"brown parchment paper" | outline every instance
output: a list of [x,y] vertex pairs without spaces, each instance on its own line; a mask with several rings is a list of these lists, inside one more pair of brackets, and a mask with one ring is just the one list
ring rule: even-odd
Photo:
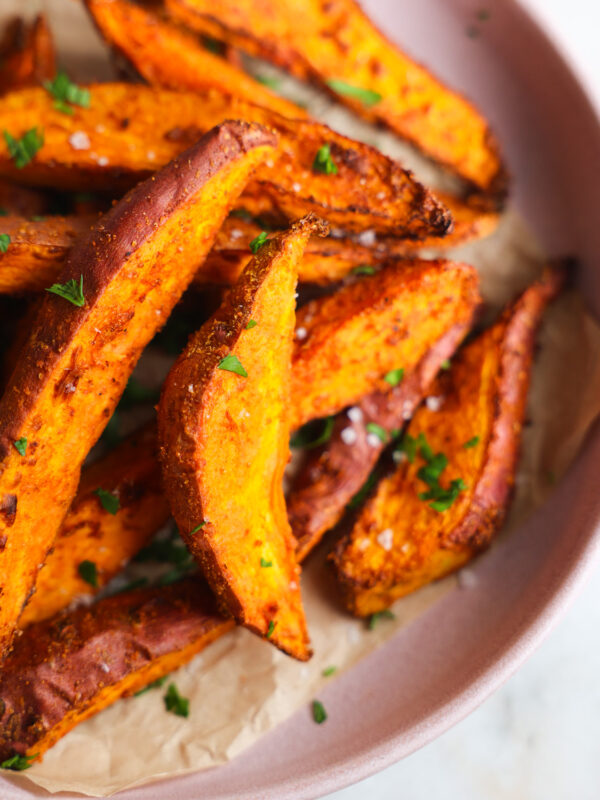
[[[106,796],[123,789],[161,778],[209,768],[228,761],[298,709],[306,707],[323,686],[380,645],[450,591],[458,591],[457,583],[468,584],[452,576],[394,604],[395,620],[383,620],[371,631],[363,622],[348,617],[341,608],[324,563],[325,547],[310,562],[301,579],[307,615],[315,655],[309,664],[297,663],[242,629],[228,633],[172,676],[181,694],[190,699],[190,715],[187,720],[165,712],[162,689],[120,701],[72,731],[26,773],[13,780],[31,782],[52,792],[73,791],[92,796]],[[532,422],[525,430],[516,497],[503,536],[511,536],[511,530],[540,504],[573,458],[600,409],[600,328],[587,313],[580,297],[569,291],[549,311],[540,337],[541,349],[534,369],[529,416]],[[493,237],[455,251],[453,257],[473,263],[481,273],[483,295],[492,308],[499,308],[538,274],[545,257],[517,214],[509,210]],[[51,0],[46,4],[68,64],[70,56],[76,73],[109,75],[99,44],[77,4]],[[348,118],[348,113],[308,94],[313,112],[334,126],[366,140],[411,164],[425,181],[439,184],[444,179],[390,138]],[[22,8],[21,0],[4,1],[0,14]],[[324,678],[321,671],[332,664],[338,668],[334,677]],[[291,95],[306,91],[289,82]],[[467,569],[477,572],[476,562]]]

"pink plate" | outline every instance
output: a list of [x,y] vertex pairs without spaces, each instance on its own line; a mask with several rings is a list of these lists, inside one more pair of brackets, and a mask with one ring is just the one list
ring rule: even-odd
[[[548,502],[515,534],[503,540],[477,563],[478,585],[470,591],[453,592],[378,651],[331,685],[321,694],[329,713],[328,724],[317,730],[304,709],[225,767],[121,793],[124,800],[239,800],[316,798],[372,774],[418,749],[468,714],[519,667],[548,633],[595,565],[599,549],[600,494],[596,485],[600,455],[600,429],[596,425],[584,449]],[[476,0],[365,0],[365,5],[382,29],[454,86],[462,88],[486,112],[498,134],[514,177],[516,203],[551,254],[575,253],[581,258],[580,284],[595,313],[600,311],[600,224],[600,129],[597,117],[566,62],[522,8],[512,0],[487,1],[492,13],[486,22],[476,22],[480,34],[472,38],[466,33],[484,2]],[[1,796],[6,800],[46,795],[2,782]]]

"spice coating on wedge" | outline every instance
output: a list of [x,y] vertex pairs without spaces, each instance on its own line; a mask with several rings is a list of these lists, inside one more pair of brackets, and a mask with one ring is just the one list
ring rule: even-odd
[[292,367],[292,427],[298,427],[308,420],[334,413],[376,389],[388,389],[383,376],[390,370],[415,366],[431,346],[458,320],[470,319],[474,307],[479,303],[478,278],[475,269],[465,264],[439,260],[435,261],[393,262],[375,275],[369,275],[343,287],[333,295],[312,301],[301,308],[297,315],[297,330],[302,329],[303,336],[294,352]]
[[[17,138],[36,128],[44,142],[29,162],[19,169],[11,158],[5,141],[0,138],[0,174],[26,183],[78,190],[125,189],[145,178],[198,140],[203,133],[226,120],[236,119],[257,123],[276,132],[279,149],[261,166],[247,190],[251,197],[261,196],[262,211],[275,209],[290,220],[312,211],[343,229],[359,231],[367,228],[410,238],[444,235],[451,228],[451,214],[411,174],[371,146],[352,140],[312,120],[291,120],[259,106],[211,90],[203,93],[177,92],[138,85],[111,83],[90,86],[90,108],[73,107],[72,116],[56,110],[52,96],[41,88],[7,94],[0,107],[0,128]],[[337,168],[336,174],[326,174],[314,169],[316,155],[323,146],[329,147]]]
[[233,623],[218,616],[213,599],[203,583],[196,580],[186,580],[176,585],[133,591],[106,598],[89,608],[83,607],[32,625],[15,641],[14,648],[5,661],[0,676],[0,759],[5,760],[14,754],[41,755],[75,726],[120,698],[134,693],[186,663],[206,646],[233,627]]
[[[559,293],[564,277],[561,270],[551,270],[522,294],[496,324],[463,349],[453,361],[452,367],[439,377],[430,395],[438,401],[420,407],[407,429],[413,446],[404,448],[408,458],[393,474],[381,481],[373,498],[368,502],[351,533],[339,542],[332,555],[334,568],[347,608],[360,617],[388,608],[393,601],[459,568],[490,542],[506,514],[513,487],[537,330],[547,304]],[[432,477],[434,465],[441,453],[448,463]],[[453,498],[440,499],[453,485],[458,489]],[[437,484],[442,493],[430,490]]]
[[507,180],[498,145],[485,119],[464,97],[448,88],[394,45],[379,31],[354,0],[263,0],[258,7],[253,0],[221,0],[216,4],[207,0],[167,0],[166,5],[171,14],[192,28],[224,40],[256,56],[272,61],[301,79],[316,81],[367,120],[381,124],[413,144],[423,152],[493,198],[502,200],[506,192]]
[[[257,164],[274,151],[275,135],[257,126],[236,122],[218,127],[146,183],[141,184],[119,202],[70,253],[59,281],[61,289],[45,296],[29,338],[0,403],[0,652],[8,648],[19,616],[76,491],[82,462],[108,421],[143,348],[164,323],[210,247],[223,220]],[[25,440],[27,446],[21,453],[14,443]]]
[[195,334],[167,377],[159,406],[159,438],[165,488],[178,527],[224,609],[239,622],[302,661],[311,656],[301,600],[294,542],[287,519],[282,486],[283,472],[289,457],[290,416],[288,412],[291,354],[294,328],[297,265],[311,233],[320,227],[310,216],[262,245],[214,317]]

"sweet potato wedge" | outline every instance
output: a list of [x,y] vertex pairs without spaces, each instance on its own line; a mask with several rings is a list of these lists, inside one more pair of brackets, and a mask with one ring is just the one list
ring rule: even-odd
[[165,0],[171,15],[197,31],[219,38],[256,56],[269,60],[302,79],[310,79],[320,84],[365,119],[384,125],[481,191],[499,200],[505,196],[507,180],[498,145],[485,119],[465,98],[447,87],[388,40],[372,23],[354,0],[285,0],[264,0],[258,5],[251,0],[225,0],[215,3],[204,0]]
[[0,213],[16,215],[27,217],[44,214],[49,208],[49,200],[44,191],[29,187],[16,184],[11,181],[0,178]]
[[393,369],[413,370],[436,341],[456,323],[469,321],[479,300],[477,272],[468,265],[439,260],[438,261],[392,262],[376,275],[368,276],[343,287],[332,295],[314,300],[303,306],[297,314],[296,336],[299,341],[292,358],[291,408],[292,428],[298,427],[309,420],[335,413],[375,390],[389,390],[384,375]]
[[51,33],[44,15],[40,14],[30,23],[19,17],[12,18],[5,27],[0,45],[0,95],[11,91],[42,84],[46,80],[52,80],[56,71],[56,62],[54,46]]
[[284,468],[289,458],[290,417],[287,412],[293,339],[297,265],[311,233],[320,227],[316,220],[306,217],[261,247],[217,312],[193,337],[167,377],[159,405],[158,428],[165,489],[179,530],[225,610],[239,622],[301,661],[311,657],[301,600],[294,540],[287,520],[282,485]]
[[[149,425],[131,435],[104,457],[83,470],[77,494],[59,530],[52,549],[37,577],[35,589],[18,622],[21,628],[52,616],[75,600],[86,596],[91,597],[107,584],[168,520],[170,512],[161,484],[157,455],[157,439],[154,425]],[[118,499],[118,507],[115,512],[104,507],[98,493],[99,488]],[[80,564],[87,561],[95,565],[95,581],[84,580],[79,573]]]
[[[0,130],[7,130],[16,140],[35,127],[45,141],[30,162],[18,169],[10,156],[5,140],[0,140],[0,174],[27,183],[75,189],[116,189],[130,186],[151,174],[197,140],[202,133],[227,119],[240,119],[260,124],[277,132],[279,149],[258,171],[248,190],[252,197],[259,195],[268,206],[293,219],[311,210],[341,228],[360,231],[366,228],[401,237],[418,238],[444,234],[452,224],[450,214],[413,176],[375,149],[341,135],[311,120],[290,120],[271,111],[213,91],[200,94],[176,92],[137,85],[103,84],[91,87],[90,109],[74,107],[72,116],[55,110],[52,96],[41,88],[8,94],[0,107]],[[313,168],[324,146],[333,162]]]
[[244,72],[241,68],[210,52],[194,36],[179,29],[150,10],[139,7],[125,0],[85,0],[85,4],[100,33],[109,45],[120,53],[148,83],[169,88],[203,92],[212,89],[271,110],[291,118],[303,118],[307,116],[305,111],[293,103],[279,96]]
[[[405,370],[400,383],[387,392],[378,391],[364,397],[347,412],[338,415],[330,438],[327,443],[309,453],[293,481],[287,499],[288,518],[297,542],[297,558],[302,560],[320,541],[325,532],[333,528],[342,517],[349,502],[367,481],[383,450],[390,441],[392,432],[402,429],[424,397],[443,362],[451,357],[469,330],[474,309],[471,316],[456,322],[430,348],[414,368]],[[371,425],[376,425],[380,435],[368,431]]]
[[218,615],[211,597],[204,584],[194,578],[172,586],[133,591],[106,598],[89,608],[84,607],[32,625],[18,638],[0,673],[0,759],[4,760],[15,754],[39,756],[75,726],[121,697],[130,695],[189,661],[194,655],[233,627],[233,622]]
[[489,543],[505,517],[513,487],[536,335],[546,305],[558,294],[563,282],[563,271],[551,270],[525,291],[495,325],[463,349],[453,361],[452,368],[440,376],[431,394],[438,402],[420,407],[409,425],[403,451],[410,456],[392,475],[383,479],[351,532],[338,543],[332,555],[333,566],[347,608],[360,617],[380,611],[400,597],[459,568]]
[[202,261],[233,202],[257,164],[273,152],[275,135],[258,126],[233,121],[216,128],[146,183],[140,184],[103,217],[100,223],[71,250],[60,280],[61,288],[46,295],[30,336],[0,404],[0,651],[5,652],[37,574],[76,493],[81,464],[108,421],[143,348],[162,325]]

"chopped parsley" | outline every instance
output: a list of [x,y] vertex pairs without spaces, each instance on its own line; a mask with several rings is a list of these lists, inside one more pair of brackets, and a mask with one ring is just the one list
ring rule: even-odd
[[0,236],[0,253],[6,253],[11,242],[11,238],[9,234],[2,233]]
[[269,638],[271,637],[274,631],[276,623],[272,620],[269,623],[268,628],[266,633],[266,637]]
[[54,283],[51,287],[46,289],[46,291],[57,295],[67,300],[74,305],[78,307],[83,307],[85,304],[85,298],[83,292],[83,276],[81,273],[79,284],[75,279],[71,279],[65,284]]
[[352,274],[357,275],[375,275],[376,271],[375,267],[367,265],[360,265],[352,269]]
[[449,370],[451,367],[451,363],[450,359],[445,359],[440,363],[440,368],[443,370]]
[[189,699],[182,697],[174,683],[170,683],[164,696],[165,709],[177,715],[186,718],[189,716]]
[[325,722],[327,718],[327,714],[323,705],[320,701],[314,700],[312,703],[312,713],[314,721],[318,724],[321,724]]
[[379,621],[385,619],[391,620],[395,619],[395,614],[388,609],[384,609],[384,610],[371,614],[367,622],[367,626],[369,630],[373,630],[376,626]]
[[120,506],[120,501],[118,497],[111,492],[99,487],[94,492],[99,498],[102,508],[110,514],[115,516],[118,511]]
[[260,562],[260,566],[263,568],[268,568],[273,566],[273,565],[272,561],[268,561],[261,557]]
[[39,753],[29,756],[24,754],[23,756],[16,754],[0,763],[0,768],[16,771],[22,771],[27,769],[31,766],[33,761],[38,757]]
[[426,464],[417,471],[417,477],[429,487],[429,491],[419,493],[419,499],[432,502],[428,503],[432,509],[438,512],[444,512],[452,505],[459,495],[467,486],[461,478],[453,479],[448,487],[441,486],[440,479],[448,464],[448,460],[444,453],[439,452],[434,454],[422,431],[417,438],[412,440],[410,454],[406,451],[409,462],[414,461],[415,450],[422,457]]
[[255,320],[251,319],[250,319],[247,324],[246,326],[246,330],[252,329],[253,328],[257,326],[258,324]]
[[13,442],[15,448],[21,456],[25,456],[26,452],[27,446],[28,441],[26,437],[22,437],[17,440]]
[[475,447],[479,444],[480,438],[480,437],[476,435],[469,440],[463,444],[463,448],[466,449],[470,449]]
[[[329,441],[333,432],[335,421],[333,415],[323,420],[314,420],[304,425],[291,437],[290,446],[295,449],[300,448],[313,449],[324,444]],[[324,426],[319,435],[318,430],[321,425]]]
[[17,169],[22,169],[31,161],[44,144],[44,139],[43,130],[40,132],[37,127],[27,130],[20,139],[15,139],[8,131],[4,130],[3,135],[10,155]]
[[54,107],[57,111],[73,116],[74,110],[72,106],[78,106],[84,108],[89,108],[90,104],[90,93],[89,89],[83,88],[72,82],[64,71],[60,70],[57,74],[53,81],[45,81],[43,85],[46,90],[55,98]]
[[93,587],[98,588],[98,577],[96,564],[89,560],[84,560],[79,564],[78,569],[79,576],[87,583]]
[[167,680],[168,676],[164,676],[146,685],[146,686],[134,693],[135,697],[142,695],[149,691],[153,689],[162,687]]
[[256,75],[255,78],[258,82],[267,87],[275,91],[279,89],[281,84],[281,80],[277,77],[266,75]]
[[347,509],[352,510],[356,510],[361,507],[364,502],[375,486],[378,478],[376,470],[373,470],[363,485],[349,501],[346,506]]
[[381,101],[382,95],[373,90],[361,88],[348,83],[342,80],[336,79],[327,80],[327,85],[335,92],[341,95],[353,98],[358,100],[368,107],[372,106]]
[[328,677],[335,673],[337,671],[337,667],[333,665],[322,670],[322,676],[324,677]]
[[318,150],[314,159],[312,167],[313,171],[329,175],[334,175],[338,173],[338,169],[331,156],[331,148],[329,144],[324,144]]
[[190,535],[192,535],[196,533],[200,530],[206,525],[206,521],[204,520],[203,520],[196,526],[190,531]]
[[398,368],[390,371],[384,376],[384,380],[388,383],[393,387],[394,387],[401,383],[404,377],[404,368]]
[[372,434],[376,436],[382,443],[386,443],[388,440],[388,434],[386,430],[382,426],[378,424],[373,422],[368,422],[365,427],[367,432]]
[[218,363],[218,369],[219,369],[235,373],[245,378],[248,377],[248,374],[236,355],[232,354],[228,354]]
[[414,461],[419,447],[423,447],[427,448],[427,443],[424,434],[420,433],[416,438],[407,433],[406,433],[399,442],[396,448],[396,452],[403,452],[406,456],[407,461],[412,464]]
[[265,245],[268,239],[268,235],[266,231],[261,231],[249,244],[250,249],[253,254],[257,253],[259,249]]

